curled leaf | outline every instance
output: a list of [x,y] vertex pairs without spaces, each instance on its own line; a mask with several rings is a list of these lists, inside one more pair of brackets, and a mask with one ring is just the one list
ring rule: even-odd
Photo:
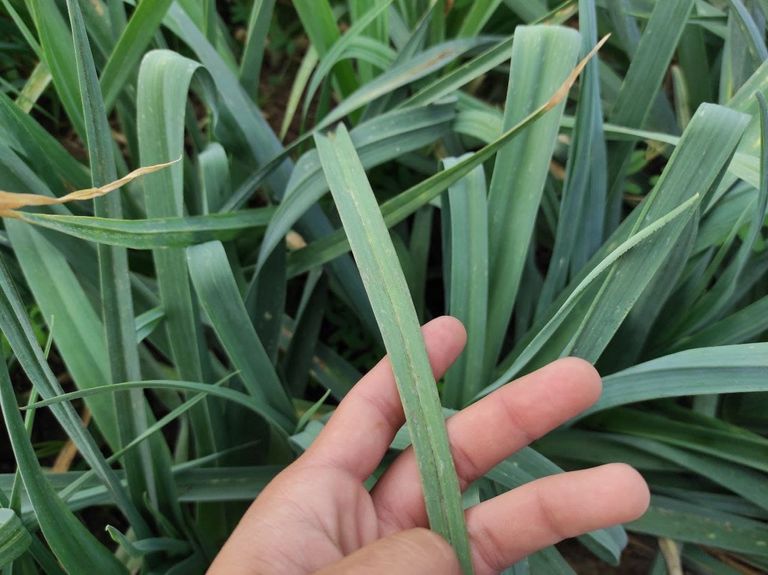
[[75,191],[58,198],[51,197],[34,194],[9,192],[0,190],[0,217],[22,218],[21,214],[15,211],[25,207],[57,205],[75,201],[88,200],[102,196],[120,188],[138,178],[143,176],[166,168],[180,161],[180,158],[175,161],[138,168],[119,179],[100,187],[94,187]]

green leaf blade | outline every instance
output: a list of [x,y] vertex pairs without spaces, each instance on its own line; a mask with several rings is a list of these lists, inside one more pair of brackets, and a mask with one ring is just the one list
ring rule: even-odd
[[431,527],[446,538],[455,548],[465,573],[472,573],[471,556],[461,502],[458,479],[454,467],[435,383],[405,279],[397,261],[397,257],[374,196],[346,129],[341,125],[334,136],[316,135],[318,151],[327,178],[355,255],[389,354],[413,442],[425,496],[425,501]]
[[25,553],[31,544],[31,536],[17,515],[10,509],[0,508],[0,566],[6,566]]
[[115,574],[128,573],[125,568],[75,517],[66,507],[53,490],[42,472],[29,439],[22,419],[19,414],[13,389],[3,358],[0,367],[0,405],[22,479],[45,537],[55,554],[66,570],[72,573],[88,572],[94,569],[101,573]]
[[[489,310],[493,310],[488,319],[485,371],[490,372],[502,348],[515,301],[540,201],[564,106],[562,101],[552,112],[543,117],[498,153],[489,191]],[[503,129],[511,127],[532,110],[550,97],[568,76],[576,61],[581,45],[581,37],[574,30],[549,26],[526,26],[517,28],[514,41]]]

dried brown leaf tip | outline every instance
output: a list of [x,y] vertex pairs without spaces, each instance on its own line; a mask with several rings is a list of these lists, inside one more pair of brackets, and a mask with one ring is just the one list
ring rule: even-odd
[[609,39],[611,35],[607,33],[595,46],[578,64],[573,70],[560,88],[554,93],[552,97],[545,105],[545,110],[550,110],[559,104],[567,95],[573,85],[588,63]]
[[88,200],[103,196],[120,188],[138,178],[164,169],[179,162],[181,158],[171,162],[138,168],[121,178],[103,186],[78,190],[57,198],[33,194],[9,192],[0,190],[0,217],[20,218],[23,216],[17,210],[27,207],[56,205],[76,201]]

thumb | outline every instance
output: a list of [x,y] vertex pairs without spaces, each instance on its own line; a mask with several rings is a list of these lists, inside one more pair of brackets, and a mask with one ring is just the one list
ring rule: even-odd
[[433,575],[437,573],[448,575],[461,575],[460,566],[453,550],[445,540],[434,532],[421,528],[414,528],[380,539],[360,549],[343,559],[319,571],[314,575],[380,575],[394,573],[401,575]]

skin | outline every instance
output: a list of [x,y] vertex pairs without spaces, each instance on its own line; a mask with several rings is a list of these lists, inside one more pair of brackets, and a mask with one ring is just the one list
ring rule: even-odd
[[[404,417],[389,362],[385,357],[349,392],[312,446],[273,480],[255,500],[209,570],[209,575],[301,574],[461,574],[452,548],[439,536],[425,529],[428,525],[415,460],[411,449],[400,454],[369,493],[363,484],[379,464]],[[634,469],[622,464],[609,465],[542,478],[477,505],[465,512],[476,574],[496,574],[531,553],[570,537],[639,518],[649,506],[648,485]],[[599,375],[587,361],[566,357],[503,387],[448,419],[447,426],[456,468],[463,489],[507,457],[586,409],[598,399],[602,388]],[[422,328],[434,375],[440,378],[465,346],[466,334],[459,320],[442,316]]]

